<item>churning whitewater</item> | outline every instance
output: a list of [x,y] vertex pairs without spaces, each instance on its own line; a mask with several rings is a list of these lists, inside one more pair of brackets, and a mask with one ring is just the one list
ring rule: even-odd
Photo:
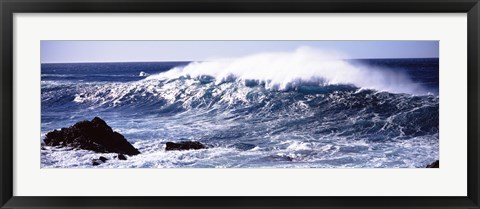
[[[122,161],[109,161],[94,167],[105,168],[260,168],[331,168],[424,167],[439,158],[439,137],[438,59],[373,59],[355,60],[333,53],[310,48],[301,48],[289,53],[264,53],[239,58],[188,62],[102,63],[42,64],[42,144],[47,132],[69,126],[81,120],[89,120],[99,115],[116,131],[122,135],[142,153]],[[77,168],[92,167],[90,159],[102,156],[113,158],[114,154],[101,154],[90,151],[43,146],[41,153],[41,168]],[[208,146],[207,150],[165,151],[165,144],[169,141],[198,141]]]

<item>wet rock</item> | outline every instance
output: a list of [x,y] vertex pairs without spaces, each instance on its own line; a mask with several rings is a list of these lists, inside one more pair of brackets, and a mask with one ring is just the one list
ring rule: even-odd
[[127,160],[126,156],[122,154],[120,154],[116,157],[120,160]]
[[105,162],[108,160],[108,159],[102,156],[100,156],[99,159],[100,161]]
[[439,160],[436,160],[436,161],[426,166],[426,168],[439,168]]
[[176,150],[188,150],[195,149],[193,150],[203,149],[207,148],[207,147],[199,142],[193,141],[185,141],[183,142],[177,142],[179,143],[172,142],[168,142],[167,141],[165,150],[167,151]]
[[268,156],[263,158],[264,160],[277,162],[278,161],[293,161],[293,158],[289,156],[283,155],[270,155],[272,156]]
[[99,165],[103,163],[103,161],[99,159],[93,159],[92,161],[92,165],[95,166]]
[[132,146],[120,133],[113,131],[111,127],[106,124],[107,123],[98,117],[96,117],[90,121],[87,120],[79,122],[68,128],[63,128],[60,130],[55,130],[46,134],[44,141],[46,145],[51,146],[68,147],[80,149],[89,150],[100,153],[116,153],[130,155],[136,155],[140,153],[137,149]]

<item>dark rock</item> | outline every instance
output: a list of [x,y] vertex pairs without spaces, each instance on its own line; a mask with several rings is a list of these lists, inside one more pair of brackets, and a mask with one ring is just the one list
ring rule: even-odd
[[426,168],[439,168],[439,160],[436,160],[436,161],[426,166]]
[[243,151],[250,150],[256,147],[257,146],[253,144],[243,143],[237,143],[233,145],[234,148],[235,146],[235,148]]
[[51,146],[70,147],[80,149],[91,150],[100,153],[115,153],[131,155],[136,155],[140,153],[137,149],[132,146],[121,134],[112,130],[102,119],[96,117],[90,121],[87,120],[79,122],[68,128],[64,128],[47,133],[44,141],[46,145]]
[[95,166],[99,165],[103,163],[102,160],[98,159],[93,159],[92,161],[92,165]]
[[103,162],[106,162],[108,159],[102,156],[100,156],[99,159],[100,160]]
[[263,158],[264,160],[277,162],[282,161],[293,161],[293,158],[285,155],[271,155]]
[[180,142],[176,143],[172,142],[168,142],[167,141],[165,150],[167,151],[174,150],[188,150],[195,149],[195,150],[199,149],[203,149],[207,148],[207,147],[199,142],[193,141],[186,141],[184,142]]
[[122,155],[124,154],[119,154],[118,157],[119,160],[127,160],[126,156]]

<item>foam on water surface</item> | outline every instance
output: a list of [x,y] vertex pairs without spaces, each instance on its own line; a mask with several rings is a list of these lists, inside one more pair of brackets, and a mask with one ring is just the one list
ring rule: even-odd
[[[338,53],[309,48],[300,48],[292,52],[260,54],[238,58],[204,62],[172,63],[123,63],[42,65],[42,140],[47,132],[72,125],[78,121],[100,116],[116,131],[122,134],[143,153],[123,161],[113,159],[115,154],[103,154],[82,150],[48,147],[40,151],[42,168],[261,168],[397,168],[424,167],[439,158],[439,132],[438,127],[439,110],[438,83],[438,59],[376,60],[351,60]],[[210,148],[203,150],[165,151],[165,142],[175,141],[198,140]],[[94,167],[91,160],[103,156],[111,160]],[[101,73],[103,69],[112,74]]]

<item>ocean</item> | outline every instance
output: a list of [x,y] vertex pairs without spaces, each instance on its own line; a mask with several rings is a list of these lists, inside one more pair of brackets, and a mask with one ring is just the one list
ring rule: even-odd
[[[435,58],[422,59],[361,59],[309,62],[298,60],[282,63],[256,60],[204,62],[61,63],[41,65],[41,127],[40,144],[48,132],[99,116],[116,131],[122,134],[141,154],[128,157],[126,161],[110,160],[98,166],[92,166],[92,159],[101,156],[113,159],[114,154],[45,146],[40,151],[42,168],[377,168],[423,168],[439,158],[439,60]],[[180,151],[165,151],[165,142],[198,141],[206,145],[209,149]]]

